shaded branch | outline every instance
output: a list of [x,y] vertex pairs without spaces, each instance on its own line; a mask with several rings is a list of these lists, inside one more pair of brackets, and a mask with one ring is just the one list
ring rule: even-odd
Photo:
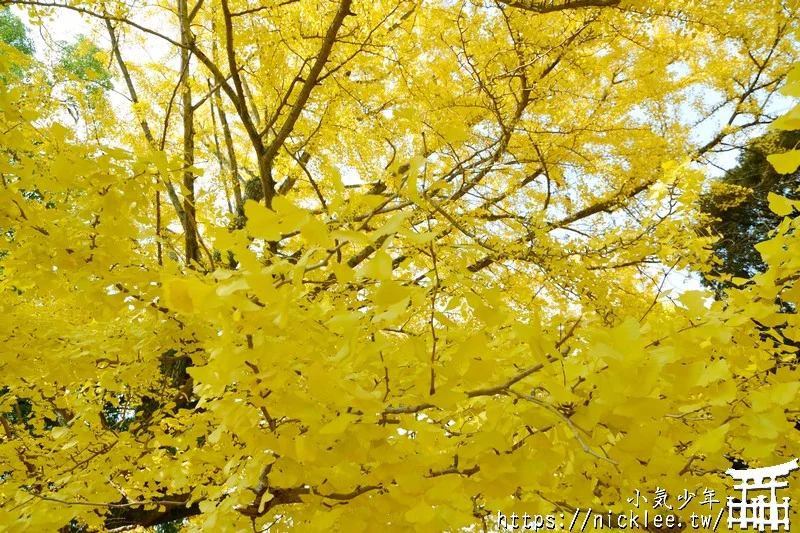
[[541,14],[573,9],[593,7],[609,7],[618,5],[621,0],[565,0],[561,3],[558,3],[553,0],[546,0],[538,2],[521,0],[497,0],[501,3],[510,7]]

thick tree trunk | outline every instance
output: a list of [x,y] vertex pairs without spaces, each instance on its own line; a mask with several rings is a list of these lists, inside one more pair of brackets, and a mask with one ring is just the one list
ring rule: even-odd
[[190,73],[190,59],[188,47],[190,40],[187,0],[178,0],[178,12],[181,34],[181,43],[187,47],[181,49],[181,80],[183,135],[183,151],[184,169],[183,174],[184,196],[184,210],[186,218],[185,245],[185,256],[187,266],[200,261],[200,251],[198,241],[194,187],[195,177],[191,169],[194,163],[194,112],[191,100]]
[[244,216],[243,206],[244,202],[241,187],[237,158],[234,147],[232,136],[225,112],[222,106],[222,100],[220,96],[219,87],[214,92],[213,103],[216,108],[219,118],[228,156],[228,162],[231,175],[231,180],[236,208],[236,212],[238,216]]

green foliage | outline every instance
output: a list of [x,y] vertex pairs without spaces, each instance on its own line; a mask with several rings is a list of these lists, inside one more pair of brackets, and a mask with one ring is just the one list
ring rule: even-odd
[[15,48],[22,53],[28,56],[32,56],[36,50],[34,44],[28,33],[28,29],[18,17],[7,8],[0,8],[0,40],[6,44]]
[[91,83],[89,91],[96,91],[99,87],[107,90],[112,89],[111,76],[97,57],[100,50],[94,43],[83,35],[79,35],[74,43],[61,43],[63,47],[60,60],[60,65],[69,76],[82,81]]
[[[7,8],[1,8],[0,13],[0,41],[10,48],[5,48],[0,43],[0,54],[8,54],[10,60],[9,71],[13,78],[20,80],[26,77],[35,49],[34,44],[28,33],[28,29],[20,19]],[[6,74],[0,74],[4,81],[9,82],[10,80]]]

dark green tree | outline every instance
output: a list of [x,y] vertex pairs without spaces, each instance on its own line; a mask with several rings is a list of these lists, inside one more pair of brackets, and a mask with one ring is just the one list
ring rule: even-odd
[[769,238],[769,234],[783,219],[769,209],[768,194],[773,193],[795,200],[800,199],[800,193],[796,190],[800,184],[800,171],[785,175],[777,173],[767,159],[768,154],[787,151],[800,143],[800,131],[783,131],[768,133],[751,141],[743,150],[739,158],[738,165],[713,184],[709,192],[701,198],[701,209],[716,220],[703,230],[709,235],[721,236],[714,246],[715,253],[720,263],[703,276],[703,283],[721,296],[723,290],[732,285],[731,277],[748,278],[755,274],[765,271],[766,267],[754,245]]

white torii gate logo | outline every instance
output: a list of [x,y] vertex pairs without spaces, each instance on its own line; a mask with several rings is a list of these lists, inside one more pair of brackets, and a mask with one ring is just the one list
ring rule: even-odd
[[[726,474],[741,482],[733,488],[741,491],[740,502],[736,502],[733,497],[727,497],[728,517],[728,528],[731,529],[736,524],[744,530],[751,528],[763,532],[767,526],[772,531],[778,531],[782,525],[785,531],[790,531],[789,516],[790,497],[782,497],[782,503],[778,503],[775,490],[789,486],[787,481],[777,481],[777,478],[786,476],[794,470],[798,469],[798,459],[792,461],[773,466],[743,470],[727,469]],[[757,496],[748,498],[748,491],[769,491],[769,501],[763,493]]]

